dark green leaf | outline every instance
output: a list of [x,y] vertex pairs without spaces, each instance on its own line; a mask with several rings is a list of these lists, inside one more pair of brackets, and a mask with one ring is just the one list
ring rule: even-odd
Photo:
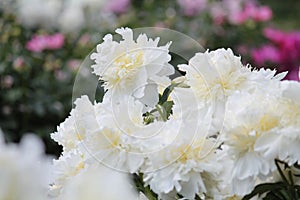
[[276,183],[266,183],[257,185],[251,193],[243,197],[243,200],[249,200],[253,197],[257,195],[261,195],[267,192],[281,189],[285,188],[286,185],[282,182],[278,182]]

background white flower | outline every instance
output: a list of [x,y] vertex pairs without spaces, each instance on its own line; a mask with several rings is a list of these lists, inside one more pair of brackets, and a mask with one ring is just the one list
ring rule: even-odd
[[132,184],[130,177],[126,174],[122,173],[98,164],[91,166],[82,173],[74,178],[68,182],[63,191],[61,195],[57,200],[97,200],[101,199],[106,200],[118,200],[122,199],[129,200],[139,200],[139,195]]
[[32,135],[28,135],[24,136],[24,137],[19,145],[15,144],[5,144],[2,137],[2,133],[0,129],[0,199],[19,200],[29,200],[27,199],[36,200],[47,199],[47,189],[51,179],[50,173],[51,171],[51,163],[49,159],[44,154],[43,144],[39,139]]

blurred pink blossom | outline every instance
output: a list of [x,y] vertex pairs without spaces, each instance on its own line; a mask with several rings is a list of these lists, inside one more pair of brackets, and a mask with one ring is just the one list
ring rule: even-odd
[[187,16],[193,16],[197,15],[197,14],[205,9],[207,5],[207,0],[177,0],[178,3],[183,10],[184,14]]
[[130,6],[130,0],[110,0],[105,6],[104,10],[110,12],[116,13],[117,14],[121,14],[127,12]]
[[214,23],[217,25],[222,25],[225,21],[226,17],[226,13],[224,12],[224,8],[222,6],[221,2],[216,2],[212,4],[210,8],[210,14],[212,18]]
[[234,24],[240,24],[244,22],[247,18],[248,16],[244,14],[243,9],[243,0],[223,0],[222,3],[223,3],[222,8],[226,10],[227,10],[227,19],[229,23]]
[[258,5],[256,1],[252,0],[224,0],[222,1],[214,2],[209,5],[210,9],[210,14],[212,18],[214,23],[220,25],[227,21],[231,24],[235,25],[239,25],[244,23],[248,20],[253,20],[258,22],[267,21],[271,19],[272,17],[272,10],[267,6],[262,6]]
[[300,31],[284,32],[280,30],[271,28],[266,28],[263,32],[264,36],[270,40],[270,44],[263,45],[259,48],[252,51],[252,55],[255,63],[261,66],[267,62],[271,62],[279,65],[278,71],[289,71],[289,72],[286,78],[293,80],[299,80],[298,71],[299,73],[300,57]]
[[280,55],[280,53],[276,47],[272,45],[264,45],[259,48],[255,49],[252,50],[252,56],[254,60],[255,63],[261,66],[265,63],[268,62],[274,63],[278,63],[280,60],[279,61]]
[[62,34],[58,33],[57,34],[51,35],[34,35],[31,40],[26,43],[26,48],[31,51],[34,52],[42,52],[42,51],[47,49],[50,50],[60,49],[64,44],[64,37]]
[[254,20],[259,22],[262,21],[267,21],[271,19],[273,15],[272,10],[271,11],[270,7],[266,6],[263,6],[259,7],[254,15],[252,16]]
[[285,37],[284,31],[283,33],[282,31],[271,28],[265,28],[263,31],[263,35],[270,40],[276,43],[281,43],[281,41],[283,41]]
[[292,80],[300,81],[299,73],[299,69],[294,68],[294,70],[291,66],[292,70],[290,70],[285,78],[285,79]]
[[267,6],[259,6],[254,2],[250,0],[246,2],[243,9],[239,10],[230,10],[229,15],[229,22],[233,23],[234,24],[241,24],[250,19],[251,19],[258,22],[267,21],[271,19],[272,17],[272,10]]

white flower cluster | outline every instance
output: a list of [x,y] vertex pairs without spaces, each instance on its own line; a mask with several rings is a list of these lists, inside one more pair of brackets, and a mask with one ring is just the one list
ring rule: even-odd
[[[262,69],[256,70],[242,64],[240,58],[234,55],[230,49],[220,49],[197,54],[186,64],[177,67],[186,74],[171,81],[169,77],[174,71],[169,62],[171,58],[168,48],[170,44],[158,47],[159,39],[151,40],[144,34],[139,35],[137,40],[133,40],[133,31],[128,28],[122,28],[115,31],[122,36],[121,42],[114,41],[112,35],[106,35],[103,42],[97,46],[97,51],[90,56],[96,62],[92,67],[103,83],[106,91],[103,101],[92,104],[86,95],[77,99],[69,117],[62,123],[51,137],[63,147],[63,152],[60,158],[54,161],[55,180],[51,189],[58,199],[77,199],[83,195],[85,199],[98,199],[107,191],[118,189],[119,199],[135,199],[138,195],[132,191],[132,183],[124,176],[106,176],[101,169],[97,170],[97,165],[103,165],[118,171],[142,174],[144,183],[161,199],[174,199],[178,195],[185,199],[193,199],[196,195],[203,196],[207,199],[238,199],[252,191],[255,185],[266,180],[272,180],[276,168],[274,160],[278,159],[290,165],[300,162],[300,83],[291,81],[281,81],[285,74],[275,75],[275,71]],[[160,93],[161,89],[169,85],[174,86],[171,94],[166,96],[167,90],[171,91],[170,87]],[[110,179],[124,180],[122,186],[110,182]],[[107,188],[107,184],[113,184],[112,189]]]
[[44,200],[48,199],[47,195],[48,185],[50,181],[51,161],[44,155],[42,142],[32,135],[28,135],[24,137],[19,145],[15,144],[5,144],[2,135],[1,128],[0,130],[0,199],[7,200],[29,200],[27,199],[36,200]]

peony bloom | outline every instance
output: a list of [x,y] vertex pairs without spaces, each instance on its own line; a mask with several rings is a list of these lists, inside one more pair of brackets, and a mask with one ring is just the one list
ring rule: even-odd
[[127,199],[134,200],[138,200],[139,195],[134,188],[129,176],[127,174],[120,172],[114,170],[98,164],[96,164],[91,166],[80,174],[72,179],[68,181],[61,195],[56,200],[97,200],[101,199],[114,200]]
[[[189,199],[194,199],[196,194],[200,194],[205,193],[209,196],[214,196],[218,194],[218,178],[217,178],[221,171],[221,166],[219,162],[221,159],[220,155],[215,151],[218,144],[214,139],[206,139],[206,131],[207,127],[200,125],[198,120],[194,117],[190,117],[182,122],[171,119],[168,121],[164,130],[166,136],[165,141],[164,148],[157,152],[148,156],[149,160],[142,169],[144,172],[144,182],[157,194],[163,199],[170,198],[178,193]],[[178,124],[182,124],[179,127]]]
[[86,160],[81,152],[75,149],[73,150],[68,152],[64,152],[57,160],[53,160],[53,169],[52,173],[54,180],[55,181],[51,183],[49,194],[54,197],[55,197],[59,196],[70,179],[72,179],[83,171],[87,166]]
[[[0,178],[0,199],[19,200],[29,200],[27,199],[35,200],[48,199],[46,195],[48,185],[50,181],[50,163],[46,157],[43,152],[43,146],[42,142],[32,135],[28,135],[24,137],[19,145],[13,144],[5,144],[2,137],[2,133],[0,133]],[[28,182],[30,179],[30,185]]]
[[234,55],[231,49],[219,49],[214,51],[202,53],[198,53],[192,58],[190,60],[188,65],[178,65],[179,69],[186,72],[186,83],[190,85],[195,94],[198,99],[202,101],[208,100],[210,101],[219,100],[223,101],[227,97],[235,91],[243,88],[245,84],[244,84],[250,71],[250,69],[242,65],[240,58]]
[[63,146],[63,152],[59,159],[53,161],[53,169],[54,181],[51,188],[51,195],[56,196],[60,193],[67,181],[69,179],[75,176],[81,172],[86,166],[86,159],[91,156],[84,156],[88,154],[84,146],[83,142],[89,132],[93,132],[95,130],[99,128],[97,123],[93,105],[90,102],[87,96],[83,96],[75,101],[76,106],[71,112],[70,116],[57,128],[57,132],[51,134],[51,138],[59,144]]
[[97,129],[98,127],[95,114],[93,105],[92,105],[87,96],[83,96],[76,100],[75,103],[76,107],[72,110],[69,117],[62,123],[57,128],[57,132],[51,134],[51,138],[59,144],[63,146],[64,153],[76,149],[85,137],[88,131],[92,131]]
[[91,55],[91,59],[95,60],[95,64],[91,67],[94,69],[94,73],[100,77],[100,79],[104,81],[104,88],[117,95],[114,98],[121,95],[132,95],[136,98],[140,99],[144,97],[146,88],[150,89],[152,84],[153,93],[157,94],[150,97],[153,99],[144,99],[144,103],[151,106],[154,106],[158,100],[157,84],[162,85],[166,87],[170,82],[167,76],[173,73],[174,71],[173,67],[168,63],[171,58],[168,50],[170,43],[164,46],[158,47],[159,37],[154,40],[150,39],[144,34],[139,35],[136,41],[133,40],[133,31],[128,28],[121,28],[116,30],[117,33],[121,35],[123,40],[119,42],[113,41],[113,37],[109,34],[104,37],[104,42],[97,46],[97,51]]
[[[263,177],[269,175],[275,168],[273,157],[265,157],[256,147],[258,141],[273,131],[278,131],[281,126],[281,116],[280,107],[275,99],[277,97],[260,90],[253,93],[237,92],[229,98],[226,107],[224,126],[221,134],[222,140],[227,147],[228,145],[228,152],[234,161],[232,172],[233,192],[238,195],[245,195],[251,191],[259,177]],[[274,87],[269,90],[275,90],[274,93],[280,93],[279,88]],[[269,144],[274,144],[270,142]]]
[[281,116],[280,125],[279,129],[270,132],[259,139],[255,146],[255,150],[262,152],[266,158],[279,159],[289,164],[290,166],[297,162],[298,164],[300,161],[300,157],[298,152],[300,151],[300,134],[299,130],[300,124],[300,88],[300,82],[290,81],[292,82],[282,81],[280,87],[281,87],[282,95],[279,99],[278,103],[281,108],[276,110]]

